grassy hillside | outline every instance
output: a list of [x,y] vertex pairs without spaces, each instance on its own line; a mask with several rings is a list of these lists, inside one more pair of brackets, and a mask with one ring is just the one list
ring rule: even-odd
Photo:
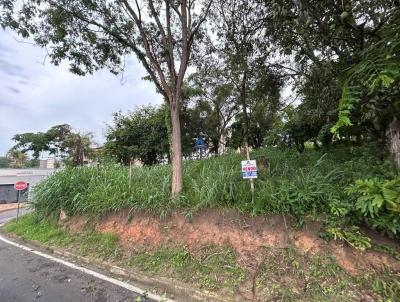
[[37,186],[33,196],[34,207],[39,214],[46,216],[57,213],[62,209],[69,214],[83,214],[100,216],[110,211],[117,211],[123,209],[145,209],[162,215],[173,209],[181,209],[189,213],[201,208],[216,207],[231,207],[250,214],[281,213],[290,214],[299,217],[326,211],[331,204],[351,202],[343,189],[357,179],[370,177],[393,178],[396,174],[395,169],[389,160],[383,160],[373,148],[361,147],[350,147],[327,150],[306,150],[302,155],[293,150],[267,149],[256,150],[251,156],[259,161],[260,176],[255,182],[255,194],[253,200],[250,191],[249,182],[241,179],[240,172],[240,162],[243,158],[239,153],[205,160],[185,162],[184,173],[184,192],[179,199],[170,199],[170,165],[134,168],[130,178],[128,167],[110,164],[87,168],[67,168],[56,173]]

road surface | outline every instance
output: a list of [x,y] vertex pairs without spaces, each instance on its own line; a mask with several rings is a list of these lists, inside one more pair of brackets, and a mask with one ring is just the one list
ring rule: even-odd
[[[146,298],[140,299],[138,294],[127,289],[97,278],[93,276],[33,253],[0,240],[0,302],[26,302],[30,301],[49,302],[117,302],[156,301]],[[13,217],[15,211],[11,213],[4,212],[0,214],[0,224]]]
[[[4,212],[0,212],[0,225],[1,225],[16,217],[17,215],[17,209],[13,209],[13,210],[6,211]],[[20,208],[20,215],[22,215],[27,212],[32,211],[28,208],[23,207],[25,208]]]

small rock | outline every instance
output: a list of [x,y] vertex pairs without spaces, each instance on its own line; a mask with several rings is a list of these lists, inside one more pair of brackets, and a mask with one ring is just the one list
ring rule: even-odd
[[42,294],[39,290],[36,294],[35,298],[34,296],[34,300],[35,300],[41,297],[42,295]]

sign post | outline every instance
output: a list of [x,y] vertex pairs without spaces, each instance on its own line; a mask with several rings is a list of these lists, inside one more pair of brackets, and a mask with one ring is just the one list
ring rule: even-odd
[[20,192],[26,189],[27,187],[27,183],[23,181],[19,181],[14,184],[15,191],[16,189],[17,191],[17,204],[18,202],[17,209],[17,222],[19,217],[20,199]]
[[241,168],[242,178],[245,179],[249,179],[251,188],[252,200],[254,199],[254,179],[257,179],[258,175],[258,171],[257,167],[256,160],[243,160],[245,161],[241,161],[241,165],[242,169]]

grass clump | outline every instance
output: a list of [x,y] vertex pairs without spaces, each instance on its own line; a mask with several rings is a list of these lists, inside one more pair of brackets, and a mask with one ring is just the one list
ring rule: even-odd
[[39,242],[52,244],[60,246],[64,246],[72,242],[72,238],[64,231],[55,224],[48,220],[41,220],[37,215],[33,214],[27,214],[20,217],[18,221],[14,220],[7,224],[4,228],[6,232],[15,234],[24,239],[31,240],[39,241]]
[[233,294],[237,286],[245,280],[246,274],[245,270],[237,265],[236,256],[233,250],[227,247],[218,247],[213,245],[209,245],[202,249],[198,254],[194,254],[187,250],[180,247],[174,248],[169,247],[161,248],[155,251],[147,251],[139,250],[133,253],[128,261],[128,265],[139,268],[140,270],[164,276],[176,278],[186,282],[198,284],[202,288],[209,290],[218,290],[223,289],[228,291]]
[[395,273],[386,271],[371,271],[359,276],[350,276],[339,266],[334,258],[328,254],[320,253],[312,256],[299,254],[295,248],[291,247],[285,249],[267,248],[264,261],[260,267],[259,272],[255,280],[255,287],[257,296],[263,301],[313,301],[317,302],[324,301],[358,301],[362,300],[371,301],[399,301],[400,293],[400,279]]
[[5,225],[4,230],[9,233],[12,233],[26,240],[34,240],[53,246],[68,247],[79,252],[80,255],[89,256],[96,256],[96,258],[105,259],[112,259],[120,257],[120,248],[116,234],[106,233],[99,233],[92,230],[79,234],[69,232],[60,227],[55,221],[48,219],[41,219],[34,213],[30,213],[22,216],[18,221],[14,220]]

